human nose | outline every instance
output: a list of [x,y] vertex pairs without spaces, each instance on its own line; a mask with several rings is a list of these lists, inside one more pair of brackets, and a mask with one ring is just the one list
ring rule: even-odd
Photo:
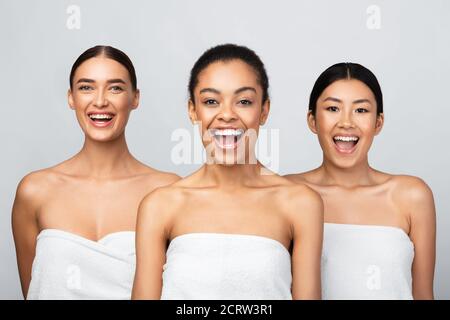
[[96,95],[95,98],[94,102],[94,106],[101,108],[107,106],[108,102],[106,95],[104,91],[105,90],[98,90]]
[[353,118],[351,112],[342,112],[340,118],[339,117],[338,127],[343,128],[354,128],[355,126],[353,120]]
[[218,119],[221,120],[228,122],[232,121],[237,119],[237,116],[235,112],[232,104],[225,102],[221,107]]

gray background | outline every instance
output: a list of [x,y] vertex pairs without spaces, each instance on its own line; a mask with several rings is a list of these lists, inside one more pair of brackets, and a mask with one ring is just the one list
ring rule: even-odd
[[[21,296],[10,223],[11,208],[18,180],[30,171],[54,165],[76,153],[82,145],[83,136],[72,110],[67,106],[66,97],[70,67],[78,55],[87,48],[97,44],[108,44],[120,48],[130,56],[136,67],[142,97],[140,107],[131,116],[127,130],[128,143],[135,156],[155,168],[187,175],[200,165],[175,165],[170,158],[171,150],[176,143],[171,140],[171,134],[175,128],[186,128],[193,132],[186,110],[188,73],[194,62],[204,50],[219,43],[230,42],[247,45],[258,53],[266,64],[271,83],[272,110],[266,128],[280,129],[280,174],[309,170],[321,163],[321,151],[315,136],[308,131],[305,119],[308,96],[315,79],[328,65],[344,61],[359,62],[374,70],[384,91],[386,123],[381,135],[377,137],[370,154],[371,165],[386,172],[415,175],[424,179],[433,189],[437,209],[438,233],[435,287],[436,298],[450,299],[449,255],[450,201],[447,191],[450,176],[449,163],[450,113],[448,103],[449,71],[450,1],[383,1],[379,0],[325,1],[238,1],[234,0],[174,1],[86,1],[76,0],[32,1],[0,0],[0,7],[0,104],[1,173],[0,191],[0,298],[20,300]],[[79,5],[81,12],[81,29],[69,30],[66,26],[68,5]],[[371,15],[365,12],[370,5],[377,5],[381,11],[381,29],[370,30],[366,24]]]

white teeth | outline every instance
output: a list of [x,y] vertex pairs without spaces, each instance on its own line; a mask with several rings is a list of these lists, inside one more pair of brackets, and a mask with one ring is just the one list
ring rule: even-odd
[[88,116],[92,119],[112,119],[112,116],[108,114],[91,114]]
[[359,138],[355,136],[337,136],[333,138],[334,140],[345,141],[343,142],[358,141],[359,139]]
[[222,130],[218,129],[217,130],[213,130],[213,135],[218,136],[238,136],[244,133],[244,130],[240,129],[226,129]]

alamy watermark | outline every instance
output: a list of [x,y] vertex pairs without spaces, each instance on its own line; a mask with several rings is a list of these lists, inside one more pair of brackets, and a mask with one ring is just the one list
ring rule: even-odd
[[[258,160],[265,165],[270,171],[278,172],[279,168],[280,150],[280,134],[279,129],[269,129],[261,128],[258,133],[252,129],[247,129],[240,139],[235,148],[227,149],[219,149],[210,131],[206,130],[203,136],[199,133],[201,128],[200,123],[196,123],[191,131],[185,128],[178,128],[173,131],[171,135],[171,141],[175,143],[171,150],[171,162],[176,165],[189,164],[211,164],[215,163],[224,164],[256,164]],[[270,172],[264,172],[265,175]]]

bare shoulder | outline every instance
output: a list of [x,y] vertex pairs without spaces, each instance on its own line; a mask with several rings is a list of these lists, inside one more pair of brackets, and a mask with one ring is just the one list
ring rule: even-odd
[[266,181],[267,185],[274,187],[274,197],[281,207],[298,206],[313,206],[318,204],[322,204],[322,200],[319,194],[314,189],[310,187],[307,181],[301,176],[294,175],[284,176],[275,175],[267,176]]
[[171,184],[181,179],[177,174],[169,172],[167,172],[155,169],[145,165],[143,165],[145,169],[145,176],[149,183],[155,186],[155,187],[164,186]]
[[46,194],[50,188],[58,184],[59,180],[58,175],[52,168],[48,168],[32,172],[23,177],[19,183],[17,188],[16,195],[16,199],[22,200],[33,201],[38,200]]
[[317,171],[317,169],[313,169],[315,170],[312,170],[305,172],[293,174],[289,174],[282,176],[285,178],[295,183],[306,184],[311,182],[314,180],[314,176]]
[[163,223],[169,223],[180,210],[186,202],[186,196],[182,189],[172,184],[156,188],[144,197],[139,205],[138,220],[146,220],[156,218]]
[[428,221],[435,221],[435,209],[433,193],[430,187],[420,178],[412,176],[402,175],[396,175],[391,178],[392,188],[394,196],[405,211],[409,214],[409,218],[414,221],[422,221],[421,223]]
[[429,200],[432,200],[433,196],[431,188],[427,185],[425,181],[420,178],[414,176],[404,175],[392,175],[391,182],[393,190],[402,200],[407,201],[413,204],[416,203]]
[[53,171],[52,168],[48,168],[32,172],[23,177],[18,184],[14,201],[12,213],[13,221],[24,221],[23,218],[27,221],[37,221],[39,208],[43,205],[50,192],[53,188],[57,187],[60,180],[58,174]]
[[168,209],[178,206],[180,202],[183,202],[184,196],[182,190],[178,187],[171,184],[170,185],[162,186],[157,188],[145,196],[141,202],[141,207],[151,207],[164,205]]
[[316,219],[323,220],[323,203],[322,199],[318,193],[310,187],[304,183],[300,182],[295,183],[287,179],[290,183],[283,186],[280,190],[278,197],[279,205],[288,216],[293,219]]
[[173,174],[163,173],[168,175],[164,177],[169,183],[164,184],[156,188],[144,197],[140,204],[140,211],[144,212],[141,214],[146,214],[145,212],[163,212],[167,215],[173,215],[178,212],[179,212],[188,201],[190,190],[192,190],[192,185],[195,185],[195,181],[198,180],[195,173],[183,178]]
[[295,183],[291,183],[287,185],[282,189],[283,195],[288,198],[292,201],[309,202],[313,202],[322,201],[320,195],[305,183],[299,182]]

